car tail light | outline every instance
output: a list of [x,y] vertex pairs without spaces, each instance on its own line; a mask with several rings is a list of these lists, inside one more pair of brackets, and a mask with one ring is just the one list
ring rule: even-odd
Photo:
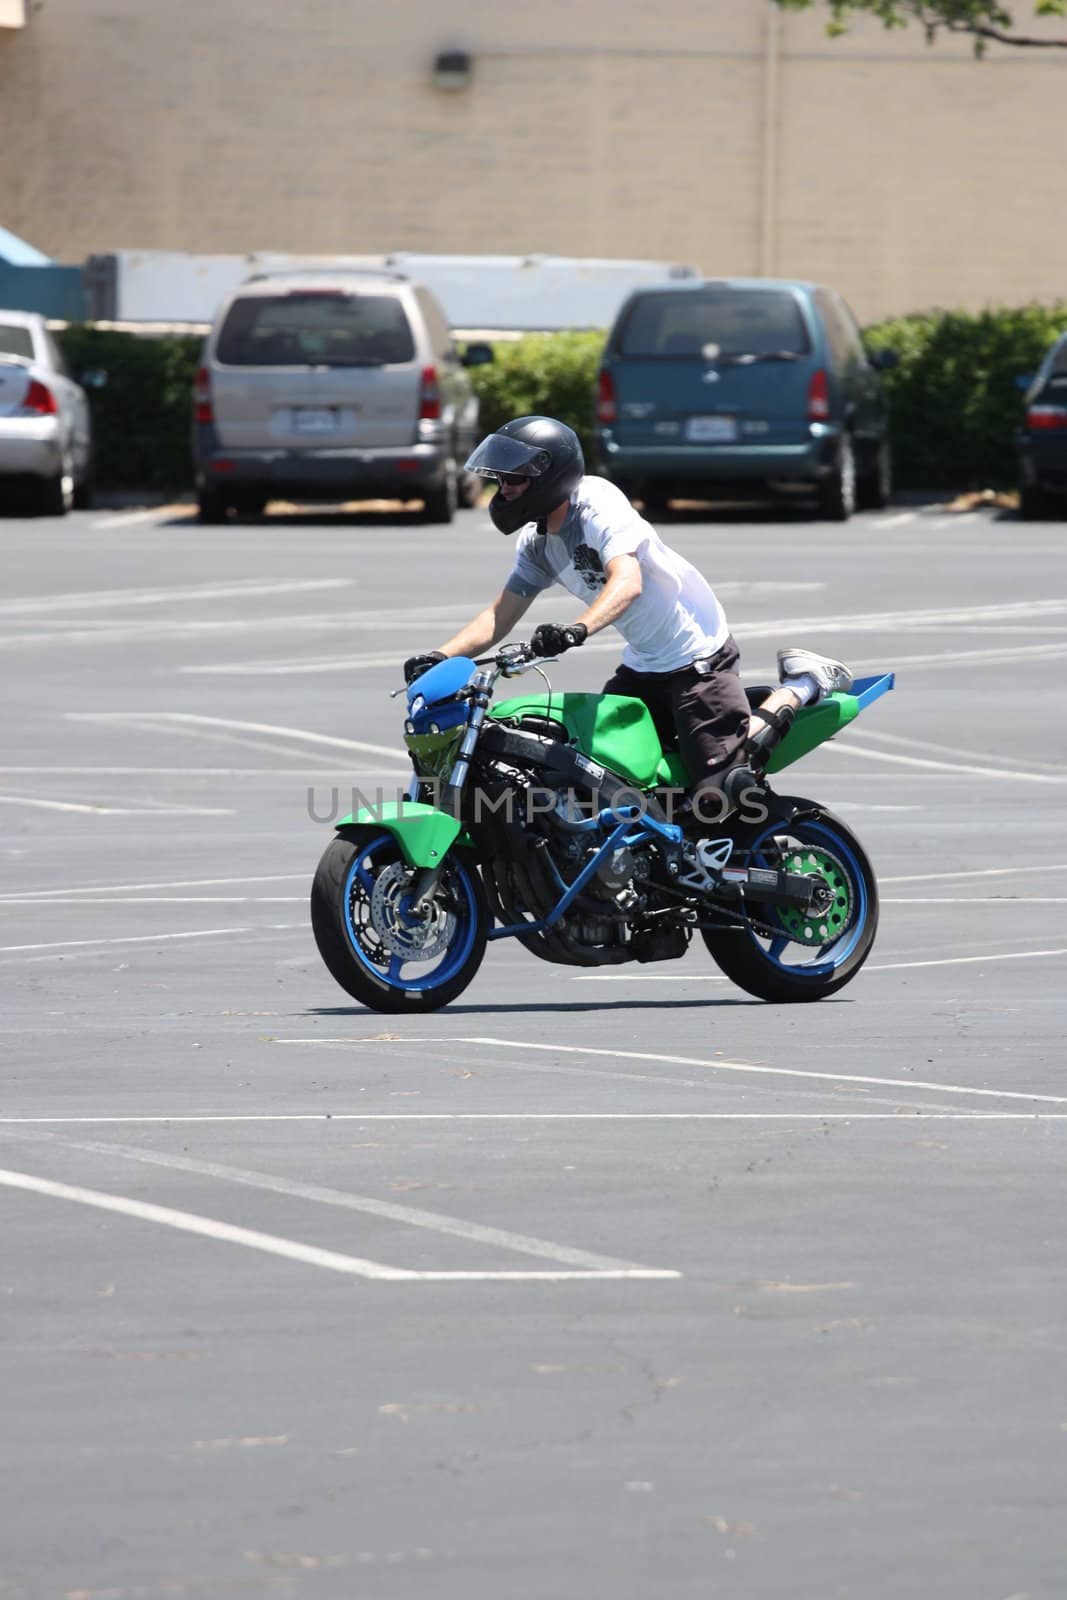
[[25,397],[22,402],[22,408],[42,416],[57,414],[57,405],[55,397],[51,390],[44,384],[38,380],[31,380]]
[[1060,429],[1067,429],[1067,409],[1061,407],[1048,405],[1039,405],[1028,408],[1026,415],[1026,426],[1032,431],[1044,431]]
[[609,370],[600,370],[598,377],[598,383],[596,407],[596,417],[598,422],[607,424],[616,422],[618,413],[614,381]]
[[431,365],[423,368],[421,378],[420,404],[419,415],[420,420],[438,420],[441,416],[441,401],[436,368]]
[[194,418],[197,423],[210,424],[214,421],[211,395],[209,370],[204,366],[200,366],[197,371],[195,383],[193,400],[194,408]]
[[824,422],[830,418],[830,409],[827,374],[825,370],[820,368],[813,373],[808,389],[807,412],[809,422]]

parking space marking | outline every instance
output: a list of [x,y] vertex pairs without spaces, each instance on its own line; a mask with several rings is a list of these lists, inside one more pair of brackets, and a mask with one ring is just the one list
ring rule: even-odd
[[[983,626],[986,621],[1004,621],[1016,616],[1026,626],[1038,626],[1043,617],[1056,618],[1067,612],[1067,599],[1052,598],[1006,605],[921,609],[853,615],[769,619],[737,623],[732,630],[737,638],[749,641],[778,638],[798,631],[815,632],[856,633],[941,627],[947,624]],[[326,673],[347,670],[365,670],[396,665],[396,656],[381,649],[362,652],[347,649],[313,657],[287,658],[276,656],[243,661],[197,662],[184,665],[178,671],[196,675],[264,676]],[[914,664],[951,659],[1014,659],[1018,653],[1067,653],[1067,643],[1061,645],[1021,647],[995,652],[978,651],[956,652],[902,659]],[[618,651],[618,640],[597,637],[584,645],[584,654]],[[397,616],[397,629],[410,629],[410,616]]]
[[1067,863],[1057,864],[1029,864],[1011,867],[941,871],[937,872],[879,877],[879,884],[898,884],[929,881],[995,877],[1067,871]]
[[510,1230],[479,1224],[418,1208],[212,1162],[100,1142],[70,1139],[48,1134],[26,1133],[8,1133],[4,1137],[42,1140],[51,1146],[123,1159],[184,1172],[242,1186],[366,1214],[397,1223],[552,1261],[558,1264],[591,1270],[615,1270],[632,1268],[640,1264],[566,1246]]
[[125,512],[109,517],[92,519],[89,524],[91,531],[107,531],[118,530],[151,522],[161,524],[169,514],[159,507],[146,510]]
[[0,946],[0,954],[8,954],[17,952],[56,951],[85,947],[159,943],[210,937],[240,935],[252,933],[259,934],[270,931],[282,931],[311,926],[307,923],[293,924],[272,924],[259,928],[247,926],[160,933],[148,935],[47,942],[5,946]]
[[703,1068],[707,1070],[791,1078],[816,1082],[849,1083],[893,1088],[913,1094],[919,1090],[949,1094],[1067,1105],[1067,1096],[965,1086],[922,1080],[804,1070],[758,1064],[594,1047],[509,1040],[491,1036],[467,1036],[453,1041],[457,1043],[488,1045],[498,1049],[549,1052],[555,1054],[578,1055]]
[[0,903],[13,900],[58,898],[64,900],[87,895],[110,894],[177,888],[193,888],[295,881],[306,881],[308,873],[295,873],[199,879],[190,879],[111,884],[101,884],[70,888],[65,887],[48,889],[16,891],[0,895]]
[[309,1265],[370,1280],[418,1282],[475,1281],[542,1281],[642,1279],[679,1279],[682,1275],[676,1270],[636,1267],[595,1269],[442,1271],[398,1268],[364,1258],[355,1257],[191,1213],[63,1183],[12,1170],[0,1169],[0,1185],[72,1202],[156,1224],[220,1242],[229,1243]]
[[[976,751],[926,740],[913,736],[900,736],[886,733],[865,723],[862,730],[864,739],[878,746],[883,745],[902,747],[910,750],[932,752],[940,756],[956,756],[967,762],[973,762],[998,764],[1014,772],[1018,770],[1019,760],[1017,755],[1001,755],[985,750]],[[1058,774],[1067,773],[1067,765],[1036,760],[1027,757],[1026,765],[1028,769]]]
[[903,1106],[891,1111],[770,1112],[708,1111],[556,1112],[551,1111],[371,1113],[364,1112],[224,1113],[186,1113],[143,1115],[0,1117],[0,1127],[101,1126],[145,1126],[329,1122],[348,1123],[589,1122],[643,1121],[686,1122],[811,1122],[835,1127],[867,1122],[948,1121],[971,1122],[1067,1122],[1067,1112],[1028,1111],[1024,1112],[946,1111]]
[[157,723],[209,730],[219,729],[243,733],[260,733],[341,750],[380,755],[399,761],[401,751],[396,746],[384,746],[287,726],[171,711],[156,711],[148,713],[126,712],[68,712],[64,715],[72,720],[105,723],[135,722],[143,718]]
[[21,616],[35,616],[42,612],[68,612],[165,603],[169,604],[231,598],[260,598],[267,595],[334,590],[351,587],[353,578],[329,578],[294,580],[252,578],[221,583],[211,582],[183,586],[82,591],[21,597],[0,601],[0,620]]
[[198,905],[307,904],[308,894],[288,896],[256,896],[226,895],[204,896],[137,896],[113,895],[82,896],[72,904],[62,900],[31,895],[23,896],[8,896],[0,900],[0,907],[8,904],[22,908],[28,906],[59,909],[68,914],[78,906]]
[[[305,779],[310,771],[307,767],[257,768],[182,766],[0,766],[0,775],[111,777],[145,776],[154,777],[213,778],[242,778],[275,780],[290,779]],[[321,766],[314,768],[315,776],[325,772],[347,773],[351,764],[339,760],[336,766]],[[286,755],[297,756],[299,752],[285,750]]]
[[[997,779],[1010,782],[1057,786],[1067,784],[1067,772],[1054,773],[1039,773],[1015,769],[998,768],[961,762],[943,761],[928,757],[918,757],[871,748],[850,734],[848,744],[834,746],[831,754],[856,756],[877,761],[934,771],[948,771]],[[1062,651],[1067,654],[1067,644]]]
[[[1067,947],[1047,949],[993,953],[982,955],[865,964],[863,971],[869,973],[900,970],[906,968],[951,966],[996,961],[1061,957],[1067,955]],[[572,982],[729,982],[725,976],[716,974],[642,974],[589,973],[570,977]]]
[[144,816],[171,816],[178,815],[201,816],[231,816],[236,814],[235,808],[199,807],[158,802],[135,806],[110,806],[102,804],[54,801],[36,797],[0,795],[0,805],[9,805],[69,813],[97,815]]

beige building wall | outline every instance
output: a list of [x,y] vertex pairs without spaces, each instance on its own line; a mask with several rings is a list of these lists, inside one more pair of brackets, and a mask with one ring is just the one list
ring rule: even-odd
[[[928,48],[917,30],[889,33],[869,22],[835,43],[815,16],[783,16],[763,0],[415,0],[38,0],[21,31],[0,30],[0,223],[63,261],[111,250],[526,253],[664,258],[695,263],[709,273],[806,276],[838,285],[862,319],[923,308],[1067,297],[1067,52],[1000,51],[977,63],[962,40]],[[452,46],[472,52],[472,84],[459,94],[433,88],[432,57]]]

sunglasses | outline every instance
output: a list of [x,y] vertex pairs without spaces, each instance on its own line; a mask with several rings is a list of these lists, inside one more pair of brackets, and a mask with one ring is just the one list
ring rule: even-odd
[[528,474],[521,474],[498,472],[485,475],[490,476],[498,483],[502,485],[512,486],[516,486],[530,481]]

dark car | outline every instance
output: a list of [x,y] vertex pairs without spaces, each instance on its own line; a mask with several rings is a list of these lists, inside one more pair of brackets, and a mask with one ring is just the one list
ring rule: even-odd
[[845,521],[854,509],[885,507],[892,488],[887,400],[878,370],[896,363],[893,352],[868,355],[853,316],[837,292],[811,283],[767,279],[730,279],[676,283],[635,291],[625,302],[609,334],[598,379],[596,426],[601,471],[650,510],[662,509],[670,498],[712,498],[717,494],[792,492],[814,496],[819,516]]
[[1026,388],[1024,420],[1015,440],[1019,464],[1020,512],[1025,519],[1032,520],[1051,515],[1067,517],[1067,336],[1065,332],[1049,350],[1036,375],[1019,379],[1020,385]]

